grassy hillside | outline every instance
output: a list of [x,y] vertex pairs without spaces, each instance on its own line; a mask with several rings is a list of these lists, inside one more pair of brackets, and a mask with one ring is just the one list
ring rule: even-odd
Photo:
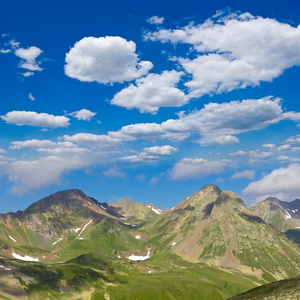
[[[207,185],[184,200],[175,207],[163,212],[152,205],[135,203],[125,199],[114,205],[99,202],[77,190],[58,192],[35,203],[23,212],[0,215],[0,298],[7,299],[177,299],[225,299],[265,283],[279,279],[295,276],[299,274],[300,254],[298,248],[283,235],[246,208],[243,202],[239,197],[228,191],[220,191],[215,185]],[[145,260],[132,261],[138,257]],[[35,262],[22,261],[29,258]]]

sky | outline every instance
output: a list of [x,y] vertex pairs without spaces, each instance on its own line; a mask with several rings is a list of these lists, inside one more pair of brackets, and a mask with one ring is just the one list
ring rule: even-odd
[[115,203],[125,197],[140,203],[152,203],[161,209],[168,209],[209,183],[218,185],[221,190],[231,190],[243,199],[247,206],[271,196],[288,202],[300,197],[300,83],[300,4],[298,0],[277,1],[237,0],[223,1],[109,1],[20,1],[2,1],[0,8],[0,212],[23,210],[32,203],[57,191],[76,188],[101,202]]

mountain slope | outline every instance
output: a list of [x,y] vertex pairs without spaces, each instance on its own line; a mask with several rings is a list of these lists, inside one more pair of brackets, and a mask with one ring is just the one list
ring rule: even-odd
[[122,215],[126,218],[145,219],[149,219],[161,214],[162,214],[162,211],[154,206],[153,204],[149,204],[149,205],[130,201],[128,198],[123,199],[117,203],[112,205],[112,206],[118,213]]
[[291,202],[287,202],[278,200],[278,198],[270,197],[260,202],[253,206],[249,207],[249,210],[261,217],[264,221],[272,225],[280,231],[284,232],[290,229],[300,228],[300,200],[297,199]]
[[277,231],[272,228],[261,219],[246,208],[242,200],[232,192],[226,191],[221,192],[216,186],[208,185],[195,193],[174,208],[165,213],[155,225],[156,233],[153,234],[152,241],[160,243],[156,251],[163,253],[169,250],[190,261],[207,263],[227,269],[231,269],[267,281],[285,278],[297,275],[299,271],[300,254],[298,248]]
[[209,184],[185,199],[173,208],[163,212],[152,205],[135,203],[125,199],[114,205],[99,202],[74,189],[53,194],[33,204],[23,212],[4,214],[0,215],[0,295],[11,299],[67,299],[72,298],[91,299],[184,299],[215,299],[225,299],[260,284],[297,275],[299,271],[300,254],[297,246],[288,241],[282,234],[245,207],[243,201],[236,195],[229,191],[221,191],[217,186]]
[[279,299],[286,300],[290,299],[291,300],[300,299],[300,277],[295,277],[297,278],[292,278],[274,282],[258,287],[257,287],[239,295],[235,296],[229,299],[235,300],[260,299],[268,300]]

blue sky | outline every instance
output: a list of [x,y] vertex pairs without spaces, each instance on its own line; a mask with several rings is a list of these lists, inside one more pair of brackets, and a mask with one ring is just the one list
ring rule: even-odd
[[107,3],[96,1],[10,1],[1,4],[0,15],[0,94],[1,100],[0,117],[0,212],[22,210],[35,201],[59,190],[78,188],[101,202],[114,203],[125,197],[137,202],[152,203],[162,209],[170,208],[208,183],[215,183],[223,190],[231,190],[241,196],[248,206],[271,195],[287,201],[300,197],[300,131],[300,83],[300,35],[299,18],[300,4],[296,1],[246,1],[226,1],[187,1],[183,3],[171,1],[114,1]]

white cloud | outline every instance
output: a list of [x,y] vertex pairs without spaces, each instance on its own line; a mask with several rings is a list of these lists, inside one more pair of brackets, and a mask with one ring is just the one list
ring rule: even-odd
[[193,23],[183,28],[171,30],[165,29],[161,29],[155,32],[149,32],[145,35],[145,39],[156,41],[176,43],[184,43],[192,45],[195,51],[198,52],[197,57],[193,59],[183,58],[177,58],[188,74],[192,74],[193,79],[185,84],[190,88],[190,97],[199,97],[205,94],[227,92],[235,89],[244,88],[248,86],[257,86],[261,81],[270,82],[275,78],[282,74],[284,70],[290,68],[295,65],[300,65],[300,27],[293,27],[288,24],[281,23],[273,19],[259,17],[255,17],[248,13],[244,14],[233,14],[215,20],[211,19],[206,20],[203,24],[196,25]]
[[11,49],[0,49],[0,53],[5,54],[6,54],[11,52]]
[[43,157],[33,161],[18,161],[14,162],[9,166],[8,173],[8,178],[12,183],[11,193],[19,195],[23,195],[31,191],[40,189],[45,188],[52,184],[60,184],[60,180],[62,175],[71,171],[87,167],[93,163],[91,159],[82,157],[62,158],[55,156],[49,156],[47,157]]
[[72,154],[82,154],[88,152],[92,151],[91,150],[84,148],[80,148],[76,147],[72,148],[68,147],[58,147],[54,148],[38,148],[37,151],[39,152],[46,153],[52,155]]
[[51,148],[56,146],[57,145],[55,142],[48,140],[43,140],[31,139],[33,140],[19,141],[14,141],[10,143],[12,145],[8,148],[13,150],[15,149],[19,149],[24,148],[24,147],[33,149],[42,148]]
[[139,61],[138,56],[135,52],[136,50],[136,44],[132,41],[128,41],[120,37],[107,36],[98,38],[92,37],[86,37],[75,43],[74,47],[66,55],[65,74],[71,78],[75,78],[81,81],[88,82],[109,83],[129,81],[136,79],[147,74],[149,70],[154,66],[150,61]]
[[4,154],[8,152],[7,151],[3,149],[0,149],[0,154]]
[[249,198],[255,198],[255,201],[259,201],[271,196],[276,197],[281,200],[287,201],[291,201],[295,199],[295,198],[299,198],[300,192],[299,178],[300,176],[300,164],[296,163],[294,164],[290,164],[289,167],[276,169],[268,174],[264,175],[261,180],[250,183],[243,191],[244,195]]
[[272,149],[277,145],[273,144],[263,144],[262,147],[264,147]]
[[285,143],[294,144],[299,144],[300,142],[300,135],[296,135],[298,136],[288,137],[290,138],[286,139]]
[[115,178],[123,178],[125,177],[125,173],[120,170],[116,167],[110,167],[109,169],[103,172],[103,173],[106,177]]
[[144,123],[128,125],[123,127],[118,132],[109,132],[109,136],[126,140],[134,140],[138,138],[147,139],[160,139],[181,140],[186,138],[193,134],[198,134],[202,137],[196,142],[206,144],[223,144],[238,142],[238,139],[234,136],[241,133],[256,130],[263,129],[272,124],[278,123],[280,121],[290,117],[283,110],[281,104],[280,99],[273,99],[270,97],[266,97],[257,100],[251,99],[240,101],[232,101],[228,103],[210,103],[206,105],[200,110],[191,111],[188,115],[183,112],[178,114],[179,119],[170,119],[160,124],[154,123]]
[[31,72],[29,71],[21,74],[25,77],[29,77],[35,74],[33,73],[35,72]]
[[255,178],[255,170],[246,170],[238,172],[237,172],[232,175],[231,178],[234,179],[238,179],[242,178],[253,179]]
[[223,135],[214,137],[207,136],[197,141],[196,142],[203,146],[204,146],[223,145],[239,143],[239,139],[237,137],[229,135]]
[[181,76],[183,75],[183,72],[179,72],[172,70],[174,71],[165,71],[161,74],[148,74],[146,77],[136,80],[136,85],[131,84],[126,88],[117,93],[111,101],[112,104],[124,107],[128,109],[138,108],[142,114],[146,112],[154,114],[157,112],[160,107],[178,107],[182,106],[188,102],[188,98],[180,89],[176,88]]
[[271,156],[271,152],[263,152],[259,150],[252,150],[254,151],[250,151],[249,154],[251,157],[258,158],[266,158],[270,156]]
[[138,124],[133,124],[125,126],[122,127],[120,131],[114,132],[109,132],[109,136],[127,141],[129,141],[141,138],[146,139],[154,139],[158,138],[164,134],[165,132],[161,125],[160,124],[152,123],[136,123]]
[[28,96],[30,100],[34,101],[35,99],[35,98],[30,92]]
[[66,127],[70,125],[69,120],[70,119],[64,116],[55,116],[50,114],[44,113],[39,113],[28,111],[11,111],[6,114],[6,115],[0,117],[9,124],[14,124],[18,126],[24,126],[47,127],[51,128]]
[[238,151],[234,153],[230,153],[229,156],[244,156],[248,154],[249,153],[241,150]]
[[121,139],[111,137],[107,135],[99,135],[87,133],[78,133],[72,136],[66,135],[62,136],[64,140],[92,147],[97,147],[101,149],[117,147],[116,146],[121,143]]
[[20,63],[19,67],[27,69],[31,71],[40,71],[42,70],[39,65],[39,61],[38,63],[36,60],[38,57],[43,51],[37,47],[33,46],[30,47],[26,49],[24,48],[19,48],[15,50],[15,55],[20,58],[24,60]]
[[147,154],[147,155],[158,156],[168,156],[173,154],[177,152],[178,150],[178,148],[170,146],[171,145],[164,145],[166,146],[161,146],[147,147],[143,149],[143,152]]
[[72,113],[68,114],[78,119],[79,120],[90,121],[96,114],[96,113],[89,111],[91,110],[84,109],[79,110],[81,111],[76,111]]
[[14,141],[9,144],[12,145],[8,148],[13,150],[16,149],[26,148],[35,149],[44,148],[50,149],[58,147],[61,148],[74,148],[79,147],[75,144],[70,142],[59,142],[57,143],[50,140],[43,140],[31,139],[33,140],[19,141]]
[[276,150],[280,152],[289,150],[291,147],[291,145],[287,144],[277,147],[277,149]]
[[205,159],[197,159],[185,158],[176,163],[169,173],[172,180],[185,180],[198,178],[202,178],[212,174],[218,174],[223,173],[225,168],[230,164],[231,160],[225,160],[225,159],[218,161],[209,161]]
[[178,151],[178,148],[170,146],[171,145],[164,145],[166,146],[161,146],[145,147],[142,152],[134,155],[122,157],[119,159],[122,161],[130,163],[152,163],[164,156],[168,156],[172,155]]
[[163,17],[153,16],[152,17],[147,19],[146,21],[151,24],[161,25],[164,21],[164,18]]

